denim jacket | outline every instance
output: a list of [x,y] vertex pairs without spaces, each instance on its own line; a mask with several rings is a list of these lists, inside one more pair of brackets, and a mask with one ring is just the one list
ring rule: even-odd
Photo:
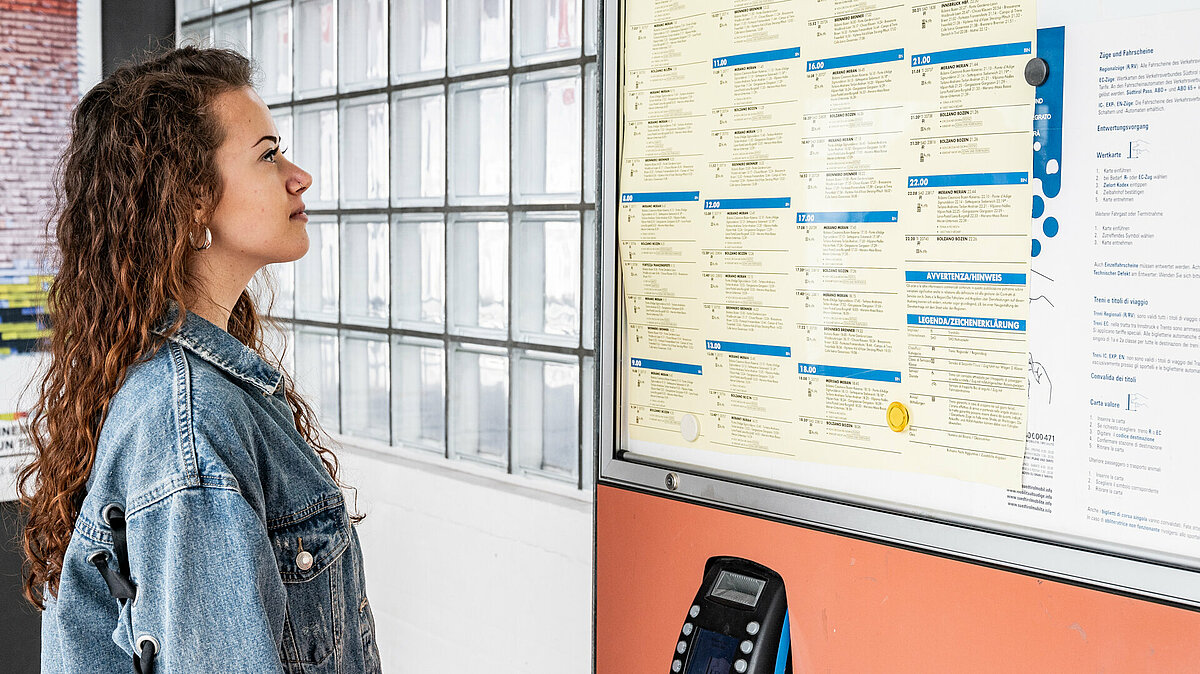
[[[148,635],[159,644],[154,667],[159,674],[229,672],[306,674],[376,672],[380,669],[372,614],[366,598],[361,551],[340,490],[296,428],[283,392],[282,375],[226,331],[189,312],[182,327],[150,359],[133,366],[112,402],[102,427],[87,492],[65,556],[57,597],[47,597],[42,623],[42,672],[105,674],[131,672],[135,644]],[[114,537],[101,512],[110,503],[125,510],[130,577],[138,588],[134,601],[113,599],[99,571],[87,559],[103,549],[113,554]]]

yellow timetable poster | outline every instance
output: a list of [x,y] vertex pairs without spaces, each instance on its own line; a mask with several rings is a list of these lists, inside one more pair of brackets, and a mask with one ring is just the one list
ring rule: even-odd
[[1009,487],[1019,486],[1025,445],[1030,186],[1033,92],[1022,74],[1034,51],[1034,3],[1030,0],[964,0],[900,3],[830,0],[769,2],[642,0],[625,4],[621,56],[618,240],[626,326],[626,416],[630,442],[948,476]]

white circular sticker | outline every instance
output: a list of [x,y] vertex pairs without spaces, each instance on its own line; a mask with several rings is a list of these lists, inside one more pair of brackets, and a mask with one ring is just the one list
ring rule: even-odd
[[684,439],[689,442],[693,442],[698,438],[700,431],[698,419],[693,414],[683,414],[680,427],[680,432]]

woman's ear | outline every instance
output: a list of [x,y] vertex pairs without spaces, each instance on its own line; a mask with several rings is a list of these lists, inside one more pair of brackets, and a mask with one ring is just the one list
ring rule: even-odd
[[211,213],[208,204],[209,200],[206,198],[201,198],[196,201],[193,211],[193,222],[198,225],[203,225],[207,223]]

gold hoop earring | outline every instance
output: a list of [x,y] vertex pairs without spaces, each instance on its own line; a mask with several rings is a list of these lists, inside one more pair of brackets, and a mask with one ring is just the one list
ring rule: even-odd
[[189,232],[189,239],[195,251],[201,251],[206,250],[211,247],[212,241],[212,236],[209,228],[205,227],[204,229],[205,235],[205,243],[201,246],[196,246]]

